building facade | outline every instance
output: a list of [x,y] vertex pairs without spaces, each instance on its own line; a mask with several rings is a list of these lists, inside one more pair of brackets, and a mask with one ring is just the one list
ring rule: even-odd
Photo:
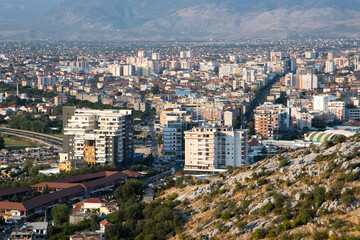
[[257,107],[254,115],[255,123],[255,132],[262,137],[267,138],[274,138],[274,139],[278,138],[284,134],[288,133],[291,129],[292,125],[291,113],[291,109],[282,105],[283,104],[277,104],[265,103],[264,105]]
[[248,163],[248,130],[234,130],[233,128],[225,127],[197,127],[185,132],[185,165],[184,170],[190,172],[212,172],[223,171],[227,166],[238,167]]
[[64,152],[68,154],[68,160],[73,161],[85,160],[88,164],[101,165],[112,163],[120,167],[123,167],[131,164],[134,152],[133,143],[133,116],[131,110],[105,110],[83,109],[71,109],[65,108],[63,113],[64,117],[64,144],[63,148]]

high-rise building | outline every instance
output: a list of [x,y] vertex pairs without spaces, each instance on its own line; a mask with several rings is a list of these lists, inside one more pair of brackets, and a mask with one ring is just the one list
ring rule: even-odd
[[161,56],[160,53],[152,53],[152,60],[157,61],[161,60]]
[[122,167],[131,164],[134,152],[133,143],[133,118],[131,110],[106,110],[84,109],[77,109],[74,107],[65,107],[63,111],[64,132],[63,139],[64,140],[63,147],[64,153],[68,154],[69,161],[76,160],[84,160],[90,164],[96,165],[113,164]]
[[291,130],[292,124],[291,113],[291,109],[280,104],[265,103],[264,105],[257,107],[254,115],[255,123],[255,132],[261,136],[267,138],[273,138],[275,139],[280,137],[281,135],[286,134]]
[[234,63],[240,63],[242,61],[242,57],[239,55],[230,55],[229,58],[230,61]]
[[305,52],[305,57],[308,59],[316,58],[317,56],[317,52],[315,51],[309,51]]
[[294,87],[298,85],[298,79],[297,75],[292,73],[289,73],[285,75],[284,84],[285,86],[289,87],[293,86]]
[[248,130],[237,130],[227,127],[197,127],[185,132],[185,165],[184,170],[187,172],[210,172],[223,171],[227,166],[238,167],[248,163]]
[[316,111],[320,111],[327,112],[328,110],[328,104],[330,101],[334,101],[336,100],[335,96],[327,94],[322,94],[324,95],[314,95],[313,98],[313,110]]
[[295,73],[296,73],[297,65],[297,59],[295,58],[291,58],[290,61],[290,72]]
[[328,73],[332,73],[334,72],[336,68],[335,63],[333,60],[328,60],[330,61],[326,61],[325,66],[325,72]]
[[300,75],[299,78],[299,89],[306,90],[310,90],[319,88],[318,87],[318,77],[314,74],[308,74],[304,75]]
[[188,58],[192,58],[193,56],[193,55],[192,51],[181,51],[180,54],[180,58],[183,59]]
[[345,115],[346,115],[345,111],[346,107],[346,102],[342,101],[332,101],[328,103],[328,107],[329,111],[330,112],[334,114],[338,120],[342,120],[345,119]]
[[184,159],[185,144],[184,135],[184,131],[188,130],[190,125],[184,121],[171,121],[164,125],[163,130],[163,153],[165,157],[180,159]]
[[355,59],[354,64],[354,71],[360,71],[360,62],[359,57],[358,55]]

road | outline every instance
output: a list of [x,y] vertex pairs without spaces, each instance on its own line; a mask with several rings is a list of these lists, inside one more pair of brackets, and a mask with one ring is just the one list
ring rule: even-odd
[[254,112],[257,106],[261,105],[264,101],[267,94],[274,84],[278,82],[279,81],[281,77],[280,75],[277,75],[273,77],[274,81],[270,84],[268,85],[263,89],[260,90],[262,91],[260,95],[256,101],[256,104],[255,104],[253,109],[251,109],[251,113],[249,119],[243,119],[244,121],[242,123],[243,128],[246,128],[246,124],[248,120],[252,119],[254,115]]
[[171,170],[166,172],[144,179],[143,182],[146,184],[150,184],[155,183],[163,178],[167,176],[171,176],[172,175],[172,171]]
[[151,118],[151,116],[149,116],[148,123],[149,132],[152,139],[152,147],[151,145],[152,154],[155,156],[159,156],[159,148],[157,142],[156,135],[154,127],[154,122]]
[[0,132],[5,134],[12,135],[25,138],[39,142],[55,148],[61,150],[62,150],[63,144],[63,140],[60,138],[49,135],[34,132],[16,129],[15,129],[0,127]]

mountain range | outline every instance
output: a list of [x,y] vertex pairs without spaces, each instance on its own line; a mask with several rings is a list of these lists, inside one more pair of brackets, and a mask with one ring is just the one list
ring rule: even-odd
[[254,0],[250,1],[244,0],[94,0],[0,0],[0,39],[32,40],[39,39],[66,40],[203,40],[213,39],[230,40],[258,39],[312,38],[335,38],[342,37],[356,38],[360,36],[360,0],[343,0],[339,1],[331,0]]

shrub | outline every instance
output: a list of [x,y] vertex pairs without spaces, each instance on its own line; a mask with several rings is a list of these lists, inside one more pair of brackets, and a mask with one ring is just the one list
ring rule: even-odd
[[231,213],[227,211],[225,211],[221,216],[222,219],[226,220],[230,219],[231,215]]
[[289,181],[288,179],[284,181],[285,184],[288,188],[291,184],[290,179]]
[[224,224],[220,222],[219,221],[216,225],[216,228],[220,231],[222,231]]
[[266,232],[264,228],[260,228],[256,229],[253,235],[253,239],[262,239],[266,237]]
[[290,221],[284,221],[280,226],[279,224],[278,231],[278,232],[282,232],[288,230],[292,228],[291,223]]
[[276,231],[272,230],[270,230],[267,235],[268,237],[273,238],[277,236],[277,235]]
[[202,212],[205,212],[209,209],[208,206],[206,206],[202,208]]
[[315,240],[325,240],[329,238],[329,235],[327,230],[323,230],[325,231],[317,231],[312,234],[312,239]]
[[240,232],[240,233],[244,233],[245,229],[247,225],[247,221],[241,221],[243,222],[238,222],[236,225],[237,227]]
[[299,226],[304,225],[311,221],[312,217],[309,211],[310,210],[303,210],[296,218],[294,222],[294,226]]
[[268,213],[270,213],[275,207],[275,205],[274,204],[270,202],[271,203],[268,203],[261,208],[261,212],[265,214]]
[[279,162],[279,167],[284,167],[288,165],[289,163],[288,159],[281,159]]
[[258,181],[259,185],[263,185],[267,183],[267,179],[263,178]]
[[333,223],[332,227],[335,229],[338,229],[344,226],[344,224],[342,220],[340,219],[335,219],[337,220]]
[[325,146],[327,149],[333,146],[334,146],[334,145],[333,141],[329,140],[330,141],[325,142]]
[[353,195],[352,191],[348,191],[350,190],[346,191],[341,195],[341,202],[347,206],[349,206],[355,199],[354,195]]

